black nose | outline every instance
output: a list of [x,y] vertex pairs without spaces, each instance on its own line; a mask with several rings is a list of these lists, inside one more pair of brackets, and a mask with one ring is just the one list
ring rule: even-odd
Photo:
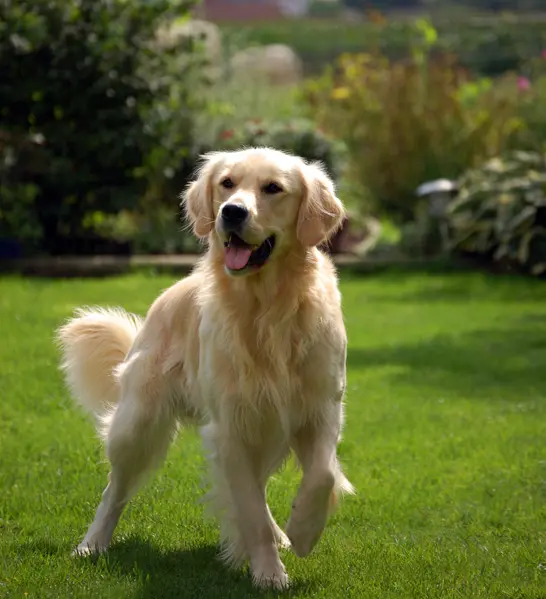
[[233,227],[241,225],[248,217],[248,210],[243,206],[236,204],[226,204],[222,209],[222,219],[225,225]]

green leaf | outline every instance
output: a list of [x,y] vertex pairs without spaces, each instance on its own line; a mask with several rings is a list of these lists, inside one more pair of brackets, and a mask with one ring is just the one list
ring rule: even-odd
[[435,44],[438,38],[438,32],[429,20],[421,18],[417,20],[415,24],[416,28],[422,35],[426,45],[430,47]]

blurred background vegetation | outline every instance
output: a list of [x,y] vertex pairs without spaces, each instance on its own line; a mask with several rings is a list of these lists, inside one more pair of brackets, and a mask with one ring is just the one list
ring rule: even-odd
[[[468,0],[462,3],[438,0],[310,1],[307,16],[246,21],[208,20],[205,3],[184,0],[2,0],[0,10],[0,259],[29,255],[199,252],[199,247],[181,225],[178,196],[194,170],[198,156],[206,150],[268,144],[326,164],[350,210],[350,219],[331,250],[373,255],[465,254],[486,264],[509,265],[538,276],[546,272],[546,9],[541,0]],[[417,196],[417,186],[440,177],[454,181],[456,188],[441,215],[432,216],[429,199]],[[438,237],[438,226],[446,227],[447,237]]]

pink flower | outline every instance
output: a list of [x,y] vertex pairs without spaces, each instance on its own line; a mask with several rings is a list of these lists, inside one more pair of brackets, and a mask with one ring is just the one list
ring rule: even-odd
[[531,83],[529,79],[525,77],[521,76],[517,78],[517,86],[520,91],[526,91],[530,89],[531,85]]
[[541,56],[543,60],[544,58],[546,61],[546,49],[545,49],[541,52]]

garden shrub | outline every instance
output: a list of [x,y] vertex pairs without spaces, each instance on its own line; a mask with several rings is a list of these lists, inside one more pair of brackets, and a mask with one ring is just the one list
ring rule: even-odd
[[176,206],[178,202],[172,200],[170,208],[167,204],[142,207],[135,210],[124,210],[116,214],[94,213],[90,224],[94,230],[106,238],[115,240],[121,244],[129,244],[133,254],[160,254],[201,253],[202,247],[198,241],[184,226]]
[[516,267],[537,276],[546,273],[546,155],[520,151],[510,153],[504,158],[494,158],[477,168],[469,170],[460,180],[461,192],[450,208],[449,215],[453,251]]
[[[194,2],[189,0],[14,0],[4,0],[0,5],[0,179],[2,189],[0,221],[0,235],[37,243],[44,251],[61,252],[67,241],[92,236],[83,224],[90,213],[114,213],[137,205],[143,193],[163,193],[170,181],[180,190],[180,165],[191,155],[192,141],[190,79],[194,74],[192,48],[176,48],[176,55],[156,48],[154,41],[157,29],[165,20],[185,13]],[[70,247],[78,249],[75,240]]]
[[[346,55],[320,78],[307,83],[306,95],[312,115],[327,132],[334,133],[344,141],[348,149],[350,178],[361,186],[361,194],[371,209],[390,216],[401,223],[415,219],[416,188],[425,181],[442,177],[457,178],[468,168],[502,152],[520,125],[516,110],[516,96],[488,80],[475,81],[449,56],[430,57],[426,46],[415,46],[413,59],[395,62],[381,55]],[[517,89],[512,79],[509,89]]]

